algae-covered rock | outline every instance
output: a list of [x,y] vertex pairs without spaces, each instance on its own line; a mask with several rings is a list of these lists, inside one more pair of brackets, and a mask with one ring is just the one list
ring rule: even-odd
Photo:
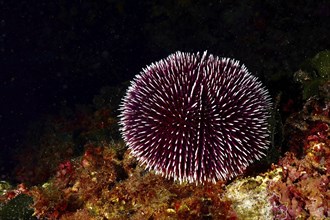
[[31,207],[33,200],[30,196],[24,194],[20,194],[2,206],[0,206],[0,219],[7,220],[5,219],[16,220],[32,220],[37,219],[31,215],[33,215],[33,210]]
[[235,211],[239,219],[247,219],[251,220],[264,219],[273,219],[272,207],[269,196],[267,187],[270,180],[275,181],[280,178],[281,169],[276,169],[262,176],[252,177],[247,178],[235,181],[229,185],[228,185],[225,193],[225,197],[232,202],[232,207]]
[[5,194],[8,190],[12,188],[12,187],[8,182],[4,181],[0,181],[0,196]]

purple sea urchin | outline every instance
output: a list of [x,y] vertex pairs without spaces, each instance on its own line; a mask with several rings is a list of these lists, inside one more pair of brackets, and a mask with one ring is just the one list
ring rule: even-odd
[[268,110],[271,106],[270,97],[267,91],[255,76],[251,75],[244,65],[240,65],[238,61],[232,59],[215,57],[205,51],[201,57],[199,53],[196,54],[177,52],[162,60],[147,66],[134,80],[129,88],[122,102],[120,120],[122,135],[132,153],[142,164],[146,164],[147,169],[152,169],[168,178],[173,177],[175,180],[200,183],[231,179],[240,173],[256,159],[260,159],[264,155],[269,143],[269,133],[267,120],[269,116]]

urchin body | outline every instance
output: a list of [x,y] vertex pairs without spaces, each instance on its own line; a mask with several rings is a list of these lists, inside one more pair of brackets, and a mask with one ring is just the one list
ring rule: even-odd
[[173,178],[182,182],[193,182],[197,183],[214,182],[218,180],[228,180],[238,175],[249,165],[264,155],[269,143],[268,119],[269,115],[268,111],[271,106],[270,97],[267,91],[256,77],[250,74],[244,65],[240,65],[238,61],[232,59],[215,57],[204,52],[202,56],[198,53],[196,54],[177,52],[168,57],[146,67],[140,74],[135,77],[122,102],[120,120],[122,134],[132,154],[149,169],[154,170],[168,178]]

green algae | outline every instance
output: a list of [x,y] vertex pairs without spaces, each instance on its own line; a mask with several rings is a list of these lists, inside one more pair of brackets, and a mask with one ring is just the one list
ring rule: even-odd
[[5,219],[18,220],[22,219],[23,220],[32,220],[36,219],[33,215],[33,210],[31,207],[33,200],[30,196],[24,194],[20,194],[2,206],[0,206],[0,219]]
[[330,73],[330,52],[329,50],[325,50],[323,51],[322,51],[317,54],[311,59],[310,64],[317,72],[320,77],[329,79]]
[[325,50],[318,53],[312,58],[306,60],[302,66],[302,69],[298,71],[294,74],[294,80],[302,85],[302,94],[304,101],[313,96],[319,95],[320,89],[323,85],[329,82],[330,76],[330,50]]

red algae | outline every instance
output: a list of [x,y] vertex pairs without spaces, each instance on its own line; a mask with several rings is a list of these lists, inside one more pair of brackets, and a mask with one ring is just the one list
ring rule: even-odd
[[[109,146],[97,147],[88,145],[84,155],[79,160],[77,159],[70,162],[65,162],[60,165],[57,174],[47,183],[40,187],[34,187],[30,190],[30,194],[34,199],[34,205],[35,215],[40,218],[63,219],[77,219],[84,214],[84,219],[198,219],[203,219],[207,218],[218,219],[236,219],[236,215],[230,206],[230,202],[220,198],[223,191],[223,183],[213,184],[203,187],[190,184],[184,185],[180,185],[149,172],[145,172],[143,168],[135,165],[136,161],[129,154],[125,153],[121,160],[113,146]],[[71,172],[66,172],[68,167],[73,167]]]
[[[293,116],[288,120],[287,127],[289,131],[288,135],[292,135],[289,144],[291,144],[291,152],[287,152],[275,167],[279,167],[283,170],[281,180],[269,183],[269,192],[271,195],[271,202],[273,205],[274,217],[277,219],[324,219],[330,216],[330,191],[329,187],[330,177],[330,142],[329,138],[330,134],[329,123],[329,108],[330,106],[328,102],[323,103],[316,99],[310,99],[305,105],[303,110]],[[301,151],[295,151],[300,147]]]

